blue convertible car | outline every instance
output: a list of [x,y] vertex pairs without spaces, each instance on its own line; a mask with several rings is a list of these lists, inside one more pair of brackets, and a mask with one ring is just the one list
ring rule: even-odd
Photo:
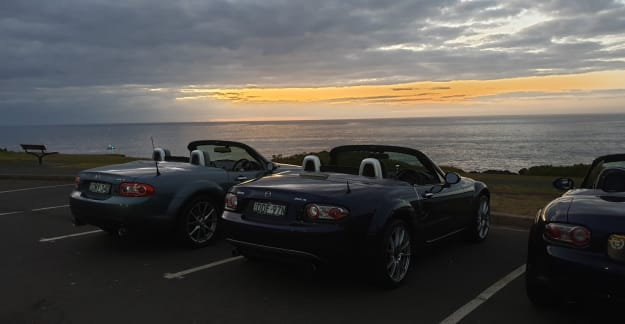
[[76,186],[70,197],[70,206],[76,225],[89,224],[97,226],[108,232],[122,236],[128,231],[158,230],[175,234],[178,238],[192,246],[201,246],[210,242],[218,229],[219,220],[226,192],[232,185],[248,180],[274,173],[288,171],[292,166],[274,164],[245,144],[229,141],[204,140],[191,142],[188,146],[190,154],[186,157],[171,156],[167,150],[154,149],[153,161],[146,160],[107,166],[81,171],[76,180]]
[[489,191],[485,184],[453,173],[446,174],[423,153],[409,148],[379,145],[351,145],[334,148],[330,153],[330,160],[323,165],[317,156],[304,157],[304,172],[270,176],[234,186],[226,196],[226,206],[222,218],[226,236],[242,255],[250,257],[271,257],[303,259],[313,263],[349,259],[363,260],[376,278],[385,286],[395,287],[403,282],[411,264],[412,252],[417,246],[436,242],[453,234],[463,232],[468,240],[479,242],[487,237],[490,224]]
[[589,297],[597,297],[613,299],[625,299],[625,154],[601,156],[593,162],[591,167],[579,189],[574,189],[574,181],[569,178],[561,178],[554,181],[554,187],[563,190],[569,190],[565,194],[551,202],[539,211],[530,232],[527,261],[526,286],[529,299],[539,305],[562,303],[570,299],[585,299]]

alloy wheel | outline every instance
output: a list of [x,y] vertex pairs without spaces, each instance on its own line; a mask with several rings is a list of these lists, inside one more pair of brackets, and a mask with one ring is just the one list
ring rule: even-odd
[[411,254],[411,248],[410,235],[406,228],[403,224],[394,227],[387,241],[387,265],[386,263],[387,274],[390,279],[395,282],[399,282],[404,279],[409,269]]
[[188,209],[186,220],[186,232],[190,240],[198,244],[203,244],[210,240],[213,236],[217,227],[218,215],[217,211],[213,204],[209,201],[199,200],[192,207]]
[[490,210],[489,199],[484,196],[480,198],[480,203],[477,214],[477,234],[481,240],[485,239],[488,234],[490,227]]

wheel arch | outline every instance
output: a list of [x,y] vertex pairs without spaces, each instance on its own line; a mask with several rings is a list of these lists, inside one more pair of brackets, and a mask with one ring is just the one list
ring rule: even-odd
[[491,195],[491,191],[484,183],[477,181],[475,183],[475,193],[473,199],[472,210],[474,210],[478,208],[479,202],[479,200],[481,196],[486,196],[488,199],[490,204]]
[[407,203],[399,203],[389,210],[383,211],[381,215],[377,217],[378,219],[376,222],[375,227],[370,229],[376,234],[374,235],[378,238],[383,234],[385,230],[394,220],[398,219],[404,221],[407,225],[411,235],[413,238],[417,237],[419,230],[417,213],[411,205]]
[[204,180],[195,182],[186,186],[177,192],[171,202],[168,208],[168,213],[171,217],[176,218],[185,205],[194,199],[200,196],[206,196],[214,199],[219,210],[223,209],[222,203],[226,192],[217,184],[213,182]]
[[491,194],[490,190],[486,185],[485,183],[478,181],[476,181],[474,185],[475,187],[475,198],[476,198],[482,195],[486,195],[490,199]]
[[412,207],[408,208],[401,208],[393,211],[387,222],[386,226],[396,219],[404,221],[407,225],[409,230],[410,235],[412,238],[412,244],[414,245],[417,240],[415,239],[418,235],[418,223],[415,211]]

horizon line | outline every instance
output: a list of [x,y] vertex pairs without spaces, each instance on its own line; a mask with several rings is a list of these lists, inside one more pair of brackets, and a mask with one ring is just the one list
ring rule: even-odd
[[185,124],[226,123],[252,123],[275,122],[285,123],[286,122],[303,122],[326,121],[343,121],[366,120],[388,120],[411,119],[425,119],[448,118],[458,118],[467,117],[465,118],[498,117],[507,117],[550,116],[588,116],[625,115],[625,112],[584,112],[582,113],[535,113],[521,114],[517,113],[511,114],[505,114],[485,115],[475,114],[435,116],[430,115],[426,116],[383,117],[372,117],[326,118],[311,119],[307,118],[301,119],[296,118],[270,119],[218,119],[199,121],[147,121],[125,122],[106,122],[102,123],[94,122],[90,122],[79,124],[75,123],[63,124],[59,123],[41,124],[0,124],[0,127],[38,126],[90,126],[113,125],[133,125],[166,124]]

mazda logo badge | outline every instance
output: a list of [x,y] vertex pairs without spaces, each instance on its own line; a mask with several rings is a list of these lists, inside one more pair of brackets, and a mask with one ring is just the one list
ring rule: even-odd
[[267,198],[271,198],[271,193],[270,191],[266,191],[264,194],[264,197]]
[[622,250],[625,246],[625,242],[622,238],[613,236],[609,238],[609,243],[614,250]]

